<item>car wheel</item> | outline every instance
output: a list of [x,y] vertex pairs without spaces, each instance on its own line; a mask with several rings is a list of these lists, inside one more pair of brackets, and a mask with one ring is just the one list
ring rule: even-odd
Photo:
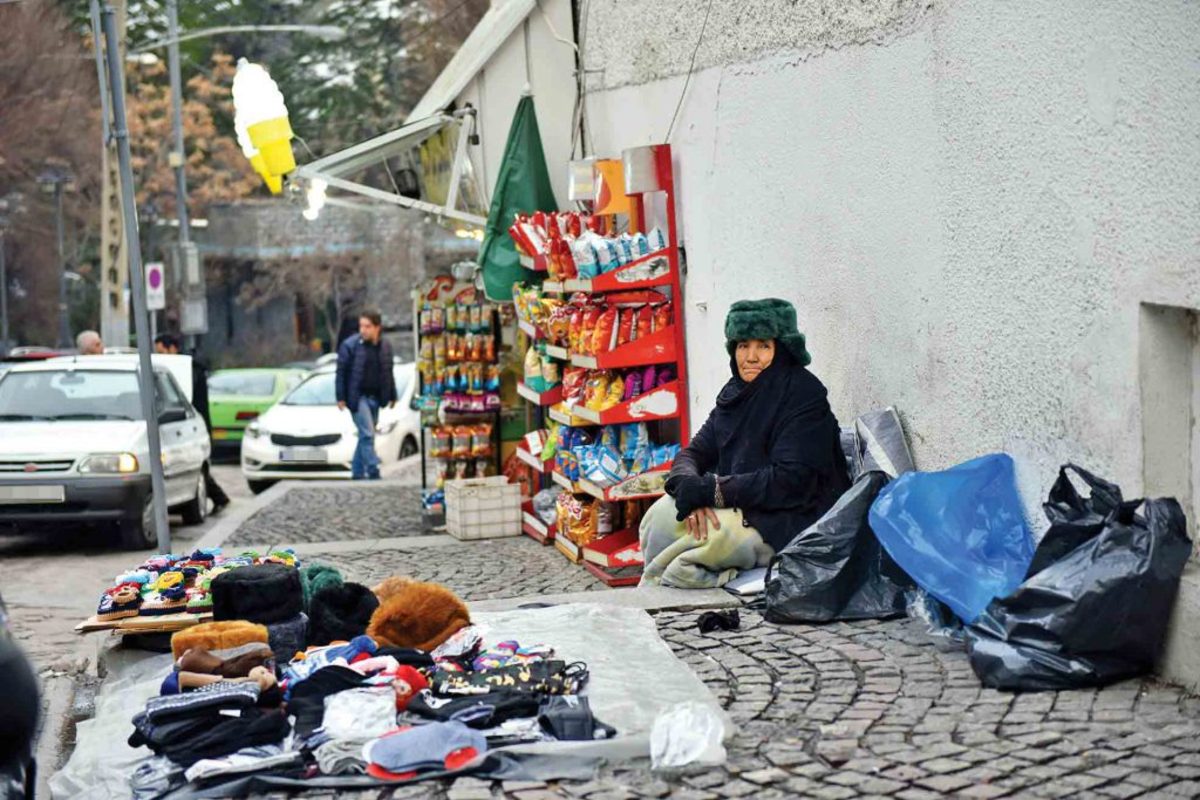
[[200,525],[207,519],[208,513],[207,481],[203,467],[198,477],[197,486],[194,498],[183,505],[181,509],[184,525]]
[[399,459],[404,459],[418,454],[419,450],[419,446],[416,440],[411,436],[407,436],[402,443],[399,454]]
[[154,547],[157,543],[157,537],[155,531],[153,502],[151,495],[147,495],[140,517],[121,520],[118,524],[118,530],[120,545],[124,550],[140,550]]
[[253,494],[261,494],[277,482],[273,480],[252,480],[248,480],[248,485]]

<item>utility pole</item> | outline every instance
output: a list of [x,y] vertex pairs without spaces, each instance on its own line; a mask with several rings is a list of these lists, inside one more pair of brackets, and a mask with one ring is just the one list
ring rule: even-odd
[[[102,175],[100,307],[101,335],[104,341],[116,346],[128,346],[130,340],[127,289],[129,282],[128,256],[121,210],[121,188],[116,145],[108,129],[109,105],[106,99],[114,88],[108,86],[108,77],[100,42],[102,27],[98,0],[91,0],[91,12],[95,37],[94,46],[102,108],[105,116],[104,125],[105,140],[101,155]],[[118,35],[113,44],[124,57],[125,0],[114,0],[106,4],[114,10]]]
[[175,172],[177,217],[179,225],[177,267],[182,268],[184,279],[183,307],[181,315],[182,328],[187,340],[188,349],[195,349],[195,334],[207,332],[206,290],[197,250],[190,239],[185,164],[184,134],[182,124],[182,90],[181,86],[177,0],[166,0],[168,22],[168,66],[171,96],[173,147],[168,159]]
[[116,12],[112,6],[105,6],[102,15],[113,118],[111,128],[113,139],[116,143],[125,238],[128,248],[139,366],[139,391],[142,410],[146,425],[151,473],[152,499],[158,547],[161,553],[170,553],[170,533],[168,525],[164,475],[161,457],[161,442],[155,398],[155,377],[152,366],[144,270],[141,261],[126,110],[122,56],[117,28]]
[[59,321],[57,347],[68,348],[73,344],[70,330],[67,285],[67,266],[65,261],[63,191],[74,187],[72,175],[60,166],[48,166],[36,179],[45,191],[53,196],[56,238],[58,278],[58,315]]
[[8,297],[5,246],[4,234],[5,230],[5,220],[0,217],[0,357],[6,356],[8,351],[9,332]]

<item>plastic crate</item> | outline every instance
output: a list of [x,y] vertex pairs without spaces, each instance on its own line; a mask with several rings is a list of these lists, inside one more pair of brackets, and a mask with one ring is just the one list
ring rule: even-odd
[[514,536],[520,536],[522,519],[520,484],[509,483],[505,476],[447,481],[445,487],[446,532],[460,540],[473,540]]

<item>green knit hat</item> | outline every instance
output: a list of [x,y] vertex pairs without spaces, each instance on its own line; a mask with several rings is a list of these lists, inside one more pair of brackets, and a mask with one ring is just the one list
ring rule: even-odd
[[738,342],[755,339],[764,340],[775,340],[789,351],[802,367],[811,363],[811,357],[806,349],[805,336],[799,332],[795,307],[788,301],[776,298],[738,301],[733,304],[725,321],[725,331],[728,352],[732,355]]

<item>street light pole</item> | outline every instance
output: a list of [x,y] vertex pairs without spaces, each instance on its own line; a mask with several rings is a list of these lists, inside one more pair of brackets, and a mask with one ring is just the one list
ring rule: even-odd
[[64,180],[60,179],[54,182],[56,241],[59,271],[59,297],[58,301],[59,309],[59,321],[58,348],[69,348],[72,344],[69,317],[65,255],[64,250],[63,191]]
[[[177,265],[185,270],[184,303],[195,302],[204,291],[203,278],[198,267],[198,261],[191,253],[190,231],[188,215],[184,141],[182,122],[182,95],[180,66],[177,0],[167,0],[168,32],[168,66],[171,96],[173,148],[168,159],[175,171],[177,216],[179,227],[178,240],[179,244]],[[194,335],[187,333],[187,343],[190,349],[194,348]]]
[[139,390],[142,412],[146,425],[151,475],[152,499],[157,542],[160,552],[170,553],[170,533],[168,525],[164,474],[161,457],[161,442],[155,398],[155,376],[152,368],[145,281],[134,196],[129,135],[126,112],[123,67],[120,54],[115,13],[112,7],[106,5],[102,14],[113,115],[111,131],[117,144],[124,229],[129,255],[130,279],[139,364]]

